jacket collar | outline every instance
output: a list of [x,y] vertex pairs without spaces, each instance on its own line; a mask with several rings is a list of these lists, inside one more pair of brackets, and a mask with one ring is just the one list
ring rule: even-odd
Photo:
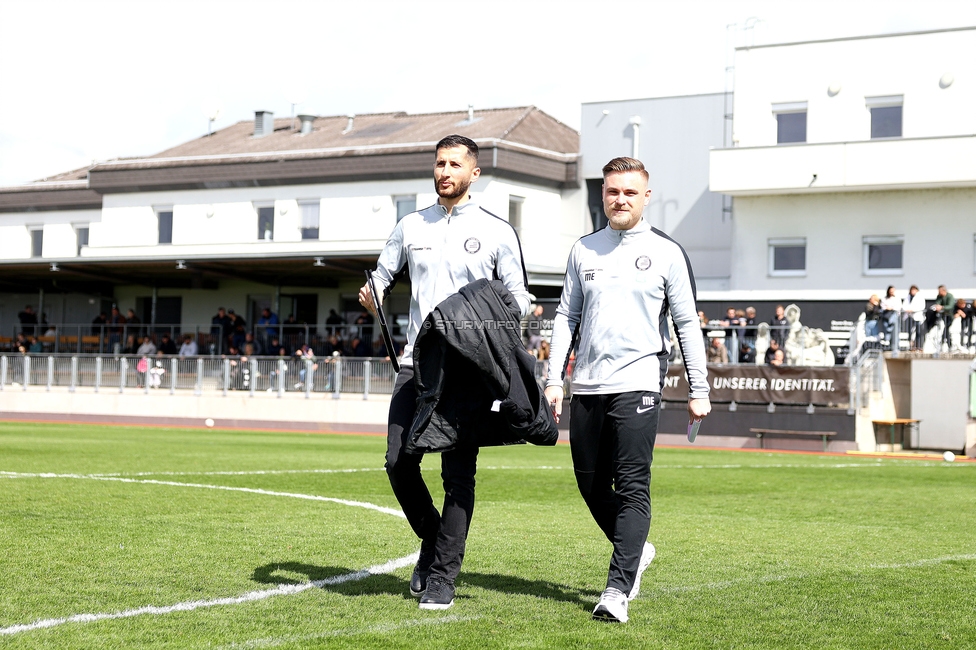
[[439,203],[439,201],[434,205],[439,215],[444,216],[457,216],[471,213],[480,209],[480,206],[476,200],[471,196],[467,201],[453,208],[453,211],[449,214],[446,207]]
[[605,234],[609,239],[616,243],[624,241],[648,231],[651,229],[647,221],[642,218],[633,228],[626,230],[614,230],[609,224],[604,228]]

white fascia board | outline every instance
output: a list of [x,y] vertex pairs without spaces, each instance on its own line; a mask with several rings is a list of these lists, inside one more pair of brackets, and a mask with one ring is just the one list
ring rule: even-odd
[[367,256],[378,256],[386,243],[386,239],[354,241],[326,241],[310,240],[298,242],[264,242],[224,244],[131,246],[105,247],[85,247],[82,251],[82,259],[94,261],[132,261],[170,259],[202,260],[207,259],[248,259],[315,256],[338,257]]
[[906,189],[976,187],[976,135],[932,138],[903,138],[854,142],[804,144],[716,149],[710,151],[709,191],[736,196],[750,196],[774,194],[802,194],[822,192],[854,192]]

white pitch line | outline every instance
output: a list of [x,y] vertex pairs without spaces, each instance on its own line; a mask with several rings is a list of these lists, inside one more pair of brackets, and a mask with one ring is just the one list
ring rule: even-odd
[[111,613],[79,614],[67,617],[41,620],[30,623],[0,628],[0,635],[12,635],[24,632],[55,627],[68,623],[87,623],[105,620],[128,618],[147,614],[162,615],[218,606],[239,604],[257,601],[277,596],[298,594],[313,588],[320,588],[363,579],[373,575],[390,573],[398,569],[412,565],[418,560],[418,552],[358,571],[297,585],[281,585],[272,589],[248,592],[239,596],[204,600],[189,601],[167,606],[146,606],[134,609]]
[[380,506],[367,502],[355,501],[323,496],[273,491],[253,488],[177,482],[148,479],[137,479],[121,477],[68,474],[20,474],[3,471],[0,475],[9,478],[60,478],[116,482],[135,484],[160,485],[240,492],[327,502],[368,509],[403,518],[405,517],[401,510]]
[[957,555],[938,558],[918,560],[904,563],[897,564],[869,565],[869,569],[892,569],[913,568],[940,564],[952,561],[967,560],[976,560],[976,554],[969,554],[967,555]]
[[260,470],[238,471],[209,471],[187,472],[166,471],[150,472],[119,472],[86,474],[86,476],[97,477],[106,477],[123,476],[128,477],[151,476],[240,476],[265,475],[312,474],[335,474],[369,472],[385,471],[385,468],[358,468],[354,469],[306,469],[284,470]]

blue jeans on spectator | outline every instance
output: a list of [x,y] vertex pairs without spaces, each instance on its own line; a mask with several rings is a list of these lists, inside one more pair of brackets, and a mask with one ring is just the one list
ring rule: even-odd
[[894,331],[896,322],[899,317],[899,312],[894,310],[888,310],[883,312],[882,318],[880,322],[881,326],[881,334],[883,338],[890,339],[893,331]]
[[877,337],[879,329],[879,320],[865,320],[865,335],[871,337]]

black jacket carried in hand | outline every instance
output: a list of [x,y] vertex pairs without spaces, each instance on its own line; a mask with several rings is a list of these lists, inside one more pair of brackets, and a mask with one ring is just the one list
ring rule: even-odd
[[487,446],[528,441],[540,445],[554,445],[559,437],[556,423],[535,375],[536,359],[524,349],[521,339],[519,309],[516,301],[501,281],[480,279],[461,288],[459,292],[440,303],[425,319],[414,348],[414,379],[417,389],[417,406],[406,445],[407,453],[442,452],[463,445]]

